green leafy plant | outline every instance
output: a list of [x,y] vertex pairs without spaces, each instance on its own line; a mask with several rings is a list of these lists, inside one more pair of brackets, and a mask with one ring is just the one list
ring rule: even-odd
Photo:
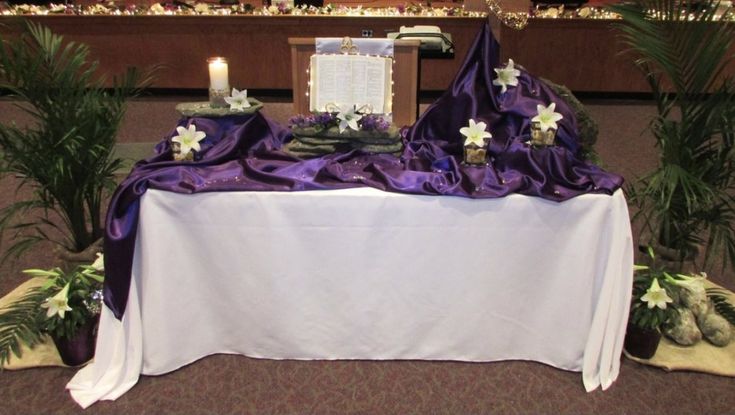
[[676,289],[673,283],[674,279],[670,273],[656,266],[656,260],[653,250],[649,246],[648,251],[651,261],[651,266],[635,265],[635,271],[629,323],[648,330],[658,330],[675,316],[676,308],[670,295],[674,293]]
[[45,27],[28,22],[24,32],[11,40],[3,39],[0,45],[0,86],[18,101],[17,105],[34,120],[29,126],[20,127],[13,123],[0,125],[0,173],[12,174],[22,179],[19,187],[30,187],[34,193],[30,198],[12,204],[0,212],[0,230],[14,230],[12,241],[2,258],[19,255],[39,241],[48,240],[58,244],[70,252],[81,252],[103,236],[102,210],[106,195],[115,187],[114,174],[122,162],[113,153],[116,134],[125,112],[126,100],[141,93],[151,81],[151,71],[143,73],[131,67],[123,76],[113,78],[111,89],[104,88],[105,78],[97,76],[98,62],[89,62],[89,49],[86,45],[68,42]]
[[704,268],[710,265],[715,253],[724,253],[724,267],[735,262],[735,202],[733,188],[735,174],[735,90],[732,76],[726,76],[725,67],[733,59],[728,54],[735,35],[735,25],[717,21],[718,0],[697,1],[695,8],[690,2],[675,0],[635,0],[610,6],[611,10],[622,15],[623,23],[616,25],[622,33],[622,38],[637,58],[635,62],[645,75],[652,92],[658,112],[649,125],[660,153],[658,166],[628,188],[629,201],[639,209],[633,220],[641,220],[652,239],[650,243],[673,249],[679,263],[691,257],[699,244],[704,247]]
[[104,278],[103,273],[102,256],[93,265],[80,265],[70,272],[65,272],[59,268],[48,270],[32,269],[23,271],[28,275],[45,279],[43,284],[30,290],[15,302],[0,310],[0,365],[10,360],[12,354],[21,357],[21,344],[33,347],[42,341],[42,335],[47,334],[55,338],[72,338],[81,327],[99,315],[101,304],[101,291]]

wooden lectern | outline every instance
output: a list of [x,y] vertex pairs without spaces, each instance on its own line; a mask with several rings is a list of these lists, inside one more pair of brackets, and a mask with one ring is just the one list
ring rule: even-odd
[[[418,54],[420,40],[396,40],[394,44],[393,91],[393,123],[399,126],[412,125],[416,120],[418,104],[417,100],[419,63]],[[291,48],[292,78],[293,97],[295,114],[309,114],[309,98],[306,94],[309,78],[307,71],[311,57],[315,52],[315,38],[289,38],[288,41]]]

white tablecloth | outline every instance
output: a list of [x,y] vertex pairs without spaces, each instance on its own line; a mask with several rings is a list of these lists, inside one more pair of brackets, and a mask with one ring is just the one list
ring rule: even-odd
[[234,353],[269,359],[416,359],[484,362],[514,359],[539,361],[566,370],[581,371],[585,389],[607,388],[617,377],[629,304],[632,279],[633,251],[628,211],[623,194],[584,195],[562,203],[518,195],[497,199],[473,199],[395,194],[367,188],[302,192],[234,192],[185,195],[149,189],[142,199],[131,290],[127,310],[121,323],[105,308],[101,320],[95,362],[80,371],[68,385],[75,400],[85,407],[100,399],[115,399],[133,386],[141,374],[164,374],[212,353]]

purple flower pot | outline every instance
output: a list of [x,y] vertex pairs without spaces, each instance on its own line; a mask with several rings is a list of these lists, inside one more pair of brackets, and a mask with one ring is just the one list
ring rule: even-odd
[[658,347],[661,337],[660,331],[656,330],[646,329],[633,325],[629,324],[625,335],[624,346],[625,351],[632,356],[643,359],[649,359],[654,356]]
[[96,338],[99,316],[97,318],[91,319],[78,329],[74,336],[70,338],[56,338],[56,336],[51,336],[65,365],[72,366],[78,366],[87,362],[93,358],[95,353]]

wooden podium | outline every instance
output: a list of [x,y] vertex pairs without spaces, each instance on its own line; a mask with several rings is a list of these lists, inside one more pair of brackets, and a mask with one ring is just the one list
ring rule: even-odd
[[[412,125],[416,120],[418,104],[417,100],[419,63],[418,54],[420,40],[396,40],[394,44],[393,91],[393,121],[397,126]],[[289,38],[288,40],[291,50],[294,114],[309,114],[309,98],[306,94],[309,78],[307,71],[310,58],[315,52],[315,38]]]

